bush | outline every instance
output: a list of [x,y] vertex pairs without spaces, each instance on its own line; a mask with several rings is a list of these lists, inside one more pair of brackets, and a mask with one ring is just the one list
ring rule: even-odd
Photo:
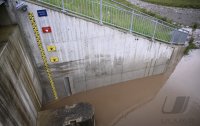
[[161,18],[163,21],[167,21],[167,17],[163,17]]
[[188,55],[189,51],[193,49],[198,49],[198,47],[193,43],[194,39],[192,36],[189,41],[189,44],[184,51],[184,54],[187,55]]
[[189,41],[189,43],[193,43],[194,42],[194,38],[192,36]]
[[197,30],[198,24],[198,23],[194,23],[192,26],[193,32],[196,28]]

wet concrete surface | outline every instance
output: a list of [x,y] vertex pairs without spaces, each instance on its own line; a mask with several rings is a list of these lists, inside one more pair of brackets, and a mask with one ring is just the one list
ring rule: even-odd
[[39,111],[41,107],[41,90],[35,69],[33,68],[31,60],[27,51],[25,47],[25,43],[23,40],[22,35],[18,26],[16,25],[11,25],[5,26],[0,27],[0,126],[22,126],[20,125],[27,126],[36,126],[37,111]]
[[164,17],[166,17],[174,21],[175,22],[176,22],[186,25],[191,26],[195,23],[196,23],[200,24],[200,9],[190,9],[186,8],[170,7],[158,5],[153,4],[149,3],[139,0],[127,0],[131,2],[131,3],[151,11],[159,14]]
[[[195,50],[191,52],[190,51],[190,55],[186,56],[180,61],[175,70],[166,83],[153,100],[147,104],[136,110],[132,112],[127,115],[116,124],[116,126],[134,126],[132,125],[141,126],[195,126],[199,126],[200,124],[200,91],[199,93],[200,85],[200,50]],[[176,104],[177,101],[177,97],[185,97],[189,98],[189,102],[184,102],[179,104],[180,105]],[[186,105],[182,111],[178,110],[174,111],[175,110],[175,106],[179,107],[179,109],[183,107],[182,105],[183,103]]]
[[78,103],[71,106],[64,106],[60,108],[56,109],[52,109],[40,112],[39,116],[41,121],[37,124],[40,126],[67,126],[70,124],[74,126],[80,126],[78,125],[85,126],[93,126],[95,122],[94,121],[94,109],[92,105],[87,103]]

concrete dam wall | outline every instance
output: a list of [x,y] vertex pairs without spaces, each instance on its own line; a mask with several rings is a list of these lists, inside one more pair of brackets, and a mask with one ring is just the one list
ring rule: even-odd
[[28,54],[19,30],[17,26],[5,26],[0,28],[0,125],[7,126],[35,126],[36,124],[38,112],[40,110],[42,102],[42,91],[38,77],[38,76]]
[[[169,68],[170,64],[176,61],[178,56],[182,55],[181,50],[183,46],[176,46],[155,41],[153,41],[147,38],[133,34],[127,33],[111,27],[97,24],[97,23],[59,12],[51,8],[26,2],[25,4],[29,6],[27,12],[15,11],[15,15],[20,27],[24,30],[25,36],[31,49],[30,51],[34,58],[33,59],[37,66],[42,82],[43,93],[47,101],[53,99],[49,82],[43,63],[39,49],[36,40],[32,26],[30,22],[28,12],[33,13],[41,39],[42,45],[47,58],[48,63],[50,66],[55,84],[56,90],[59,97],[69,96],[76,93],[121,82],[164,73]],[[45,9],[48,15],[40,17],[37,12],[39,10],[43,10]],[[47,32],[43,29],[47,28]],[[8,8],[14,10],[15,8]],[[12,4],[15,7],[15,3]]]

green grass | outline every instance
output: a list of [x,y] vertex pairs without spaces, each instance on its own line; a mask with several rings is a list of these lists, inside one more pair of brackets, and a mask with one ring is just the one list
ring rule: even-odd
[[191,50],[194,49],[198,49],[194,43],[189,43],[189,44],[186,48],[184,52],[184,55],[188,55]]
[[[144,8],[141,8],[137,6],[126,0],[114,0],[125,5],[131,8],[133,8],[146,14],[159,19],[163,21],[165,21],[172,24],[172,20],[171,20],[164,16],[162,16],[152,12],[153,11],[150,11]],[[110,1],[112,0],[108,0]]]
[[193,32],[194,31],[199,27],[199,24],[197,23],[193,23],[192,28]]
[[150,3],[162,5],[167,6],[179,7],[188,8],[194,8],[199,9],[200,7],[200,0],[144,0],[142,1],[150,2]]
[[[117,6],[117,7],[113,7],[113,2],[110,0],[104,0],[106,6],[103,6],[102,10],[103,16],[103,23],[106,24],[114,26],[129,31],[131,27],[131,22],[132,14],[128,12],[127,13],[128,8],[119,5],[114,3],[115,6]],[[99,22],[100,20],[100,12],[99,1],[96,0],[95,2],[90,2],[93,0],[65,0],[65,9],[66,7],[68,11],[75,13],[79,15],[93,19]],[[136,15],[133,18],[133,23],[131,31],[140,34],[144,35],[148,37],[152,37],[154,33],[155,26],[155,22],[154,21],[153,23],[151,18],[143,18],[142,16]],[[173,28],[163,26],[165,25],[158,24],[156,28],[156,31],[154,37],[159,40],[167,42],[171,42],[171,35]],[[44,1],[60,7],[62,7],[62,3],[61,0],[42,0]],[[125,10],[123,10],[116,8],[120,7]],[[133,4],[129,5],[127,6],[133,6],[131,5]]]
[[192,36],[189,42],[189,44],[184,51],[184,55],[188,55],[191,50],[194,49],[198,49],[198,47],[193,43],[194,39]]

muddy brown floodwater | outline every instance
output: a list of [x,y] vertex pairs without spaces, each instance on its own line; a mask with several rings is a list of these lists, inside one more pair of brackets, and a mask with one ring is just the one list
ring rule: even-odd
[[[106,87],[100,88],[86,92],[82,93],[76,94],[72,96],[55,101],[46,105],[43,109],[49,109],[56,108],[60,107],[64,105],[71,105],[78,102],[88,102],[92,104],[94,106],[95,110],[95,117],[97,126],[107,126],[111,125],[124,116],[125,113],[128,113],[128,111],[132,111],[136,108],[145,103],[151,100],[155,94],[159,91],[166,79],[163,75],[156,75],[158,76],[154,76],[143,79],[139,79],[131,81],[129,81]],[[42,119],[43,122],[46,119]]]
[[[145,126],[150,123],[147,121],[151,121],[154,116],[155,112],[154,111],[157,110],[156,112],[161,112],[160,107],[163,103],[163,97],[166,96],[171,97],[171,94],[178,95],[178,92],[194,92],[192,89],[194,88],[198,93],[198,89],[193,87],[189,89],[185,86],[186,88],[177,81],[182,79],[185,85],[190,85],[190,82],[186,82],[187,78],[191,78],[186,74],[193,70],[198,70],[198,75],[200,75],[200,68],[199,70],[200,62],[200,51],[196,51],[189,56],[184,57],[168,81],[169,75],[163,74],[135,80],[125,82],[105,87],[99,88],[86,92],[81,93],[52,102],[44,106],[42,110],[58,108],[65,105],[71,105],[78,102],[89,102],[94,106],[95,110],[95,117],[97,126],[134,126],[132,125],[141,126]],[[168,86],[168,91],[164,91],[162,96],[155,95],[163,91],[167,84],[171,86]],[[155,120],[159,121],[167,118],[161,118],[159,114],[155,116]],[[39,122],[40,125],[42,125],[42,122],[49,121],[49,120],[42,117]],[[197,75],[190,79],[193,80],[193,78],[197,78],[199,83],[199,78]],[[187,64],[194,60],[195,63],[190,66],[188,66],[192,64]],[[158,98],[156,97],[161,97],[159,102],[154,100]],[[179,76],[174,75],[178,69]],[[180,69],[181,64],[182,70],[186,70],[184,74]],[[182,94],[185,96],[189,96],[189,94]],[[151,107],[146,107],[149,103]],[[155,101],[154,105],[151,103]],[[175,81],[169,81],[173,79]],[[196,86],[200,86],[197,83]],[[144,105],[146,108],[143,109]],[[147,122],[146,124],[142,123]],[[198,60],[195,58],[199,58]],[[197,57],[196,52],[198,55]],[[192,67],[192,69],[189,68]]]
[[[199,92],[200,86],[200,50],[195,50],[190,53],[191,54],[182,58],[182,59],[177,66],[175,70],[166,83],[153,100],[147,104],[134,111],[133,111],[126,116],[122,119],[120,120],[116,126],[134,126],[132,125],[141,126],[200,126],[200,90]],[[179,104],[176,104],[177,97],[181,98],[180,97],[188,99],[189,100],[182,103],[179,99]],[[182,110],[179,108],[183,108]]]

